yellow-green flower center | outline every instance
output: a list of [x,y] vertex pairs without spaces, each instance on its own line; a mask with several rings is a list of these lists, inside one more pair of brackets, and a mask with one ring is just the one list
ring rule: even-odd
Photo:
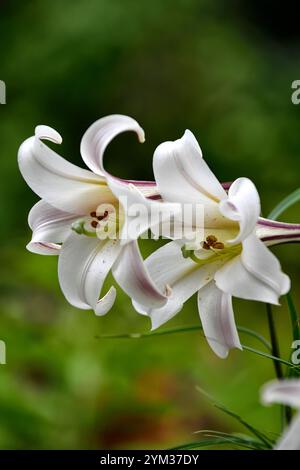
[[213,235],[209,235],[201,244],[201,249],[195,250],[188,249],[184,244],[181,249],[184,258],[189,258],[200,266],[203,266],[211,263],[218,262],[225,263],[236,256],[240,254],[242,250],[242,244],[232,245],[227,245],[222,242],[218,241],[217,237]]
[[89,215],[78,220],[72,224],[72,230],[78,234],[90,237],[96,237],[102,240],[108,238],[113,239],[117,239],[124,220],[122,207],[118,204],[105,204],[98,207],[97,210],[91,212]]

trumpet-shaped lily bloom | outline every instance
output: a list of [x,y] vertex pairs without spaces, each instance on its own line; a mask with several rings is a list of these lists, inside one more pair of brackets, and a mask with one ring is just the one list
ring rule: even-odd
[[[300,379],[288,379],[284,380],[271,382],[265,385],[262,390],[262,401],[266,404],[278,403],[284,405],[300,410]],[[300,412],[293,418],[292,422],[276,445],[275,450],[300,450]]]
[[[58,272],[60,285],[67,300],[73,305],[82,309],[94,309],[96,314],[103,315],[110,309],[115,299],[116,291],[113,287],[99,300],[101,290],[106,277],[127,243],[126,254],[135,273],[144,287],[148,302],[154,306],[162,306],[166,301],[166,296],[163,290],[157,288],[146,272],[135,239],[148,228],[148,219],[140,217],[138,226],[133,237],[125,240],[123,247],[119,236],[124,224],[128,219],[127,213],[122,218],[122,209],[108,182],[116,192],[126,195],[128,205],[141,202],[149,206],[159,203],[166,212],[168,207],[155,200],[157,193],[153,182],[144,182],[120,180],[109,175],[103,168],[103,154],[108,143],[118,134],[125,131],[134,131],[138,136],[140,142],[144,142],[144,131],[134,119],[120,115],[112,115],[99,120],[88,129],[81,142],[81,153],[84,161],[90,170],[79,168],[64,159],[46,145],[42,140],[48,140],[58,144],[63,140],[55,130],[45,126],[38,126],[34,136],[26,140],[20,147],[18,156],[19,168],[26,182],[41,199],[32,209],[29,215],[29,224],[33,232],[32,239],[27,247],[32,252],[49,255],[59,254]],[[106,233],[111,217],[117,230],[115,234]],[[140,302],[146,301],[144,293],[140,294]]]
[[[144,287],[137,279],[135,289],[127,285],[128,266],[125,258],[120,257],[113,267],[114,276],[118,282],[133,298],[133,304],[138,312],[150,316],[153,328],[157,328],[171,318],[182,309],[184,302],[198,291],[198,309],[205,335],[213,351],[222,358],[226,357],[231,348],[241,348],[235,323],[232,305],[232,296],[246,299],[278,304],[278,298],[290,289],[290,280],[281,270],[280,263],[260,238],[266,238],[272,245],[272,230],[276,232],[275,226],[270,227],[265,219],[260,218],[260,198],[254,185],[248,178],[239,178],[229,187],[228,194],[204,161],[198,142],[190,131],[186,131],[182,139],[161,144],[154,153],[153,166],[157,189],[164,202],[184,204],[203,204],[203,225],[198,227],[203,235],[203,240],[191,249],[185,240],[172,241],[156,251],[144,263],[150,277],[158,289],[167,289],[168,299],[164,307],[154,308],[146,303],[140,303],[134,294]],[[284,237],[284,227],[281,233],[282,241]],[[259,226],[260,237],[256,234]]]

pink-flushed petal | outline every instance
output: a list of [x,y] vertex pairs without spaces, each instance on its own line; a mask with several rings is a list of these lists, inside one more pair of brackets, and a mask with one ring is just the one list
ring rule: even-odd
[[198,295],[198,309],[204,333],[210,346],[217,356],[221,358],[226,358],[230,350],[234,348],[242,349],[235,322],[232,304],[232,297],[219,290],[216,286],[215,282],[211,281],[199,290]]
[[[261,394],[261,398],[264,404],[269,404],[276,403],[281,404],[295,408],[300,409],[300,379],[285,379],[280,381],[273,381],[266,384],[262,389]],[[275,446],[275,450],[300,450],[300,412],[293,418],[292,422],[283,434]]]
[[242,262],[247,271],[259,280],[260,280],[274,290],[278,297],[287,293],[290,289],[290,278],[282,272],[280,263],[274,254],[266,247],[262,241],[258,239],[256,235],[252,234],[243,241],[243,249],[241,255]]
[[165,142],[159,145],[155,151],[153,159],[153,168],[158,191],[162,196],[164,200],[170,202],[193,203],[213,203],[217,204],[219,200],[225,198],[227,193],[202,158],[202,153],[198,143],[193,134],[187,129],[182,138],[175,141]]
[[300,224],[295,224],[276,221],[271,220],[260,217],[257,224],[256,229],[256,233],[257,237],[263,241],[266,246],[272,246],[280,244],[289,243],[295,243],[300,241]]
[[77,214],[88,213],[93,210],[102,202],[111,202],[115,200],[103,177],[98,176],[87,170],[80,168],[64,159],[46,145],[41,139],[49,140],[58,144],[61,143],[61,137],[55,130],[45,126],[38,126],[35,132],[35,136],[28,139],[21,145],[18,154],[18,161],[20,170],[24,179],[34,192],[51,205],[63,211]]
[[36,242],[31,241],[26,246],[27,250],[35,254],[44,255],[59,255],[61,249],[61,245],[59,244],[52,243],[48,242]]
[[32,238],[27,247],[29,251],[40,254],[59,254],[61,246],[60,246],[71,233],[71,226],[79,217],[52,207],[45,201],[42,200],[34,205],[29,214],[28,221],[29,225],[32,230]]
[[99,300],[103,284],[110,270],[121,251],[121,246],[117,241],[111,240],[107,240],[101,241],[96,238],[87,237],[73,232],[63,244],[59,258],[58,271],[60,286],[66,298],[70,304],[82,309],[93,309],[97,315],[104,315],[111,307],[115,298],[115,289],[111,288],[104,298]]
[[238,222],[240,227],[239,234],[233,239],[227,241],[230,243],[235,244],[239,243],[249,236],[254,230],[260,214],[260,199],[256,188],[252,181],[247,178],[239,178],[230,186],[227,197],[220,202],[219,207],[222,214],[229,219]]
[[150,277],[139,250],[137,242],[133,241],[122,248],[122,251],[112,270],[113,275],[119,285],[131,298],[143,304],[145,303],[152,308],[164,305],[167,301],[167,297],[163,290],[157,287]]
[[145,141],[144,131],[133,118],[123,115],[119,115],[109,115],[98,120],[90,126],[83,136],[81,143],[81,154],[83,159],[86,164],[95,174],[102,175],[107,175],[103,165],[103,158],[106,147],[117,135],[126,131],[131,131],[136,132],[141,143]]
[[261,395],[262,401],[266,404],[278,403],[300,409],[300,379],[287,379],[279,381],[275,380],[268,383],[262,388]]
[[181,244],[176,242],[170,242],[156,251],[146,259],[145,264],[151,278],[161,290],[165,290],[168,294],[168,301],[164,307],[154,309],[146,303],[144,304],[133,299],[134,308],[140,313],[150,316],[153,329],[157,328],[170,319],[180,311],[185,301],[189,298],[203,286],[212,280],[219,263],[210,263],[201,267],[191,259],[182,257]]

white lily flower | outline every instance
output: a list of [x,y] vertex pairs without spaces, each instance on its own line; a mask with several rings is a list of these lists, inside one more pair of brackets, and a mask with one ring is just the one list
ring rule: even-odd
[[[279,261],[258,237],[256,231],[259,223],[261,237],[266,239],[272,245],[275,228],[262,223],[266,220],[260,218],[260,198],[254,185],[248,178],[240,178],[231,185],[227,193],[204,161],[197,141],[190,131],[186,131],[182,138],[173,142],[165,142],[155,150],[153,162],[154,173],[158,191],[164,202],[184,204],[188,203],[195,204],[202,203],[204,208],[204,226],[197,227],[205,232],[202,243],[193,250],[187,249],[184,240],[172,241],[156,251],[144,262],[150,277],[158,288],[168,293],[168,300],[162,308],[153,308],[147,302],[142,304],[134,294],[144,287],[137,281],[135,286],[128,286],[128,266],[125,258],[121,256],[113,268],[114,276],[123,289],[132,297],[134,306],[138,312],[151,317],[153,329],[159,327],[181,310],[185,301],[198,291],[198,308],[204,332],[213,351],[220,357],[225,358],[231,348],[241,348],[232,307],[232,296],[246,299],[278,304],[278,297],[290,290],[290,280],[281,270]],[[280,237],[284,238],[286,228],[278,228]],[[299,238],[299,225],[296,234]]]
[[263,403],[266,404],[278,403],[298,409],[299,413],[295,415],[291,423],[275,446],[275,450],[300,450],[300,379],[286,379],[279,381],[274,381],[270,382],[263,387],[261,395]]
[[116,192],[127,196],[129,206],[142,200],[147,207],[159,203],[167,217],[168,206],[154,201],[157,195],[154,182],[141,182],[120,180],[109,175],[103,168],[103,155],[106,147],[111,140],[120,133],[126,131],[133,131],[137,133],[140,142],[144,142],[144,131],[134,119],[126,116],[112,115],[99,120],[88,129],[81,142],[81,153],[84,161],[91,171],[77,167],[64,159],[43,143],[43,138],[58,144],[63,140],[54,129],[46,126],[38,126],[33,137],[26,140],[19,149],[18,158],[20,170],[25,180],[32,190],[42,198],[32,209],[29,215],[29,224],[33,232],[32,240],[27,247],[30,251],[41,254],[59,254],[58,272],[60,285],[67,300],[73,305],[82,309],[93,309],[97,315],[103,315],[110,309],[115,300],[116,292],[114,286],[99,300],[102,287],[108,273],[122,252],[126,249],[126,255],[135,273],[145,289],[138,298],[142,302],[148,301],[154,307],[162,306],[166,301],[165,291],[157,288],[145,270],[135,239],[148,228],[148,220],[141,216],[136,231],[131,239],[127,239],[121,243],[120,236],[124,224],[128,222],[127,213],[116,222],[118,232],[112,237],[105,233],[108,221],[119,213],[119,202],[109,186]]

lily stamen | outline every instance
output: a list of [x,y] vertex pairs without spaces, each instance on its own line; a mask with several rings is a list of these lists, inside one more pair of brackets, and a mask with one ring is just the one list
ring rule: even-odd
[[224,247],[224,243],[220,242],[215,242],[212,246],[212,248],[219,250],[220,250],[224,249],[225,245]]
[[101,221],[105,219],[109,214],[110,213],[106,210],[103,214],[104,215],[98,216],[97,217],[98,221]]
[[211,246],[215,243],[217,242],[217,237],[213,235],[210,235],[206,237],[206,243],[210,246]]
[[217,250],[223,250],[225,246],[224,247],[224,243],[218,241],[217,237],[213,235],[208,235],[210,236],[207,236],[205,241],[203,241],[201,245],[203,249],[209,250],[212,248],[216,249]]
[[91,221],[91,226],[96,229],[98,226],[98,222],[96,220],[92,220],[94,221]]

